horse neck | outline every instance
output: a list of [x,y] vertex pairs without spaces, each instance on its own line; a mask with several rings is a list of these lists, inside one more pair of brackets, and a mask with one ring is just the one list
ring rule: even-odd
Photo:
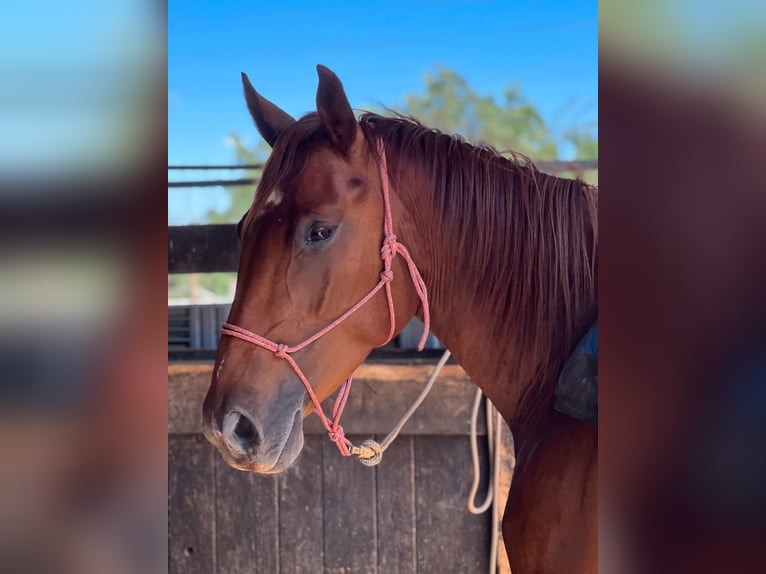
[[[556,213],[533,222],[534,230],[511,233],[518,238],[509,255],[508,247],[496,242],[480,242],[490,247],[487,254],[476,254],[476,241],[460,241],[452,235],[455,229],[434,207],[433,194],[444,193],[423,170],[401,170],[395,193],[401,211],[397,225],[397,233],[410,250],[422,273],[428,289],[431,311],[431,329],[498,409],[516,435],[528,426],[533,426],[551,409],[555,382],[566,358],[596,316],[595,267],[596,237],[594,203],[587,193],[572,192],[572,185],[545,179],[544,184],[556,184],[568,190],[567,206],[551,204],[558,200],[537,191],[538,198],[525,198],[510,203],[509,208],[542,199],[550,204],[544,207]],[[584,230],[590,260],[584,269],[582,260],[567,263],[566,242],[553,245],[542,238],[568,232],[565,218],[570,215]],[[517,270],[507,284],[486,288],[492,282],[491,271],[471,270],[471,261],[480,256],[501,266],[516,266]],[[545,275],[536,274],[536,268],[548,264],[551,271]],[[577,242],[583,238],[559,236],[559,240]],[[511,193],[530,193],[522,190],[507,190]],[[514,225],[510,216],[506,225]],[[567,283],[578,284],[572,289]],[[558,261],[543,261],[559,257]]]

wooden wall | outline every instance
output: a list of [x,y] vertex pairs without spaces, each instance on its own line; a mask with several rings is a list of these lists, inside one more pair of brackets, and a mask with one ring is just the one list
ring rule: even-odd
[[[305,447],[296,464],[280,476],[260,476],[231,469],[199,432],[200,407],[210,380],[211,364],[193,365],[171,365],[169,369],[169,569],[170,573],[273,574],[309,574],[484,573],[489,568],[490,513],[474,516],[465,509],[472,476],[469,440],[469,418],[475,387],[458,365],[447,365],[432,392],[377,467],[367,468],[354,459],[344,459],[323,432],[316,416],[305,419]],[[430,366],[364,364],[357,373],[343,421],[348,436],[356,443],[372,436],[380,439],[390,430],[421,389],[430,372]],[[487,474],[486,442],[482,436],[480,453],[483,472]],[[480,435],[486,433],[480,416]]]

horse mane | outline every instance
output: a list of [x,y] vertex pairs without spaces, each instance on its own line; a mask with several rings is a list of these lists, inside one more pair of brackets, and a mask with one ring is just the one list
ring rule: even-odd
[[370,144],[379,136],[394,159],[388,162],[392,184],[401,197],[409,192],[397,184],[409,170],[418,170],[427,179],[431,212],[418,222],[427,224],[428,217],[441,228],[441,236],[449,239],[447,244],[434,246],[428,255],[439,260],[430,267],[443,273],[434,279],[440,287],[470,277],[475,290],[471,311],[494,321],[488,334],[493,341],[513,342],[506,351],[520,354],[511,361],[535,365],[534,372],[517,373],[528,381],[517,409],[517,420],[533,422],[545,414],[553,404],[555,385],[566,358],[595,318],[597,266],[597,188],[578,180],[556,177],[540,172],[529,158],[510,151],[507,157],[488,145],[474,145],[457,136],[431,129],[406,116],[389,118],[366,112],[359,121]]
[[[494,319],[488,337],[508,343],[508,352],[520,353],[514,363],[535,365],[534,372],[517,372],[527,383],[520,400],[516,419],[532,422],[545,414],[553,404],[555,384],[566,357],[595,318],[598,232],[597,219],[597,189],[578,179],[567,179],[544,174],[524,155],[512,152],[501,153],[486,144],[474,145],[459,137],[431,129],[406,116],[387,117],[365,112],[358,121],[377,162],[376,138],[383,138],[389,158],[390,179],[400,198],[412,191],[398,185],[410,170],[417,170],[426,177],[431,205],[423,220],[438,226],[451,243],[428,254],[435,259],[430,267],[440,275],[430,278],[442,286],[471,277],[475,287],[472,312]],[[268,206],[270,195],[304,170],[306,157],[318,145],[326,145],[326,134],[316,113],[307,114],[281,133],[264,168],[255,198],[242,223],[248,228]]]

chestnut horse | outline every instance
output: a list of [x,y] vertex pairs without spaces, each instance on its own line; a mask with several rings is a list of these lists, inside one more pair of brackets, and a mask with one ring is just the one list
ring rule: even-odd
[[[257,128],[272,150],[252,205],[239,225],[241,252],[235,298],[219,348],[212,382],[203,407],[205,434],[232,467],[263,473],[281,472],[295,460],[303,446],[302,419],[346,380],[374,348],[384,343],[415,315],[431,321],[432,330],[505,418],[514,434],[517,460],[513,484],[503,520],[503,534],[514,574],[595,572],[597,568],[597,429],[553,410],[554,389],[559,372],[577,342],[596,319],[597,190],[579,181],[545,175],[522,156],[504,157],[487,146],[475,146],[402,117],[388,118],[367,112],[357,121],[337,75],[318,65],[317,111],[296,120],[257,93],[243,73],[246,102]],[[332,437],[343,451],[342,430],[330,423]],[[347,311],[367,295],[366,303],[347,316]]]

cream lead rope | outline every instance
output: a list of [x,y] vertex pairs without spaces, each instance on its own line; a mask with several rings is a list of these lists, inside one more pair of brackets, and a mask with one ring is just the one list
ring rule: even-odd
[[349,449],[351,454],[357,456],[362,464],[369,466],[375,466],[381,462],[383,453],[397,437],[403,427],[426,397],[430,391],[439,373],[450,357],[450,350],[446,350],[435,366],[426,385],[418,397],[389,434],[385,438],[381,443],[370,439],[363,441],[361,445],[357,447],[352,445]]
[[[470,425],[470,439],[473,470],[473,479],[467,504],[469,512],[473,514],[483,514],[491,505],[492,511],[490,557],[490,574],[496,573],[499,538],[499,508],[496,492],[496,486],[499,480],[500,458],[503,418],[488,399],[486,399],[486,420],[490,465],[490,478],[485,499],[479,507],[474,503],[479,484],[481,472],[479,463],[477,421],[482,400],[484,396],[482,390],[477,388],[472,409]],[[397,437],[404,426],[429,393],[441,370],[450,357],[450,351],[446,350],[435,366],[424,389],[393,429],[381,443],[371,439],[364,440],[360,446],[349,446],[350,454],[357,456],[361,463],[370,467],[375,466],[382,461],[382,455]]]
[[[490,401],[485,398],[481,389],[477,388],[472,409],[470,438],[473,469],[473,479],[467,503],[469,512],[476,515],[486,512],[488,508],[492,507],[489,573],[495,574],[497,567],[497,560],[500,531],[500,511],[497,493],[497,487],[499,480],[500,458],[503,420],[500,414]],[[482,504],[478,506],[474,503],[480,480],[481,470],[479,465],[477,427],[478,415],[482,399],[485,399],[486,421],[490,468],[490,474],[486,497]]]

